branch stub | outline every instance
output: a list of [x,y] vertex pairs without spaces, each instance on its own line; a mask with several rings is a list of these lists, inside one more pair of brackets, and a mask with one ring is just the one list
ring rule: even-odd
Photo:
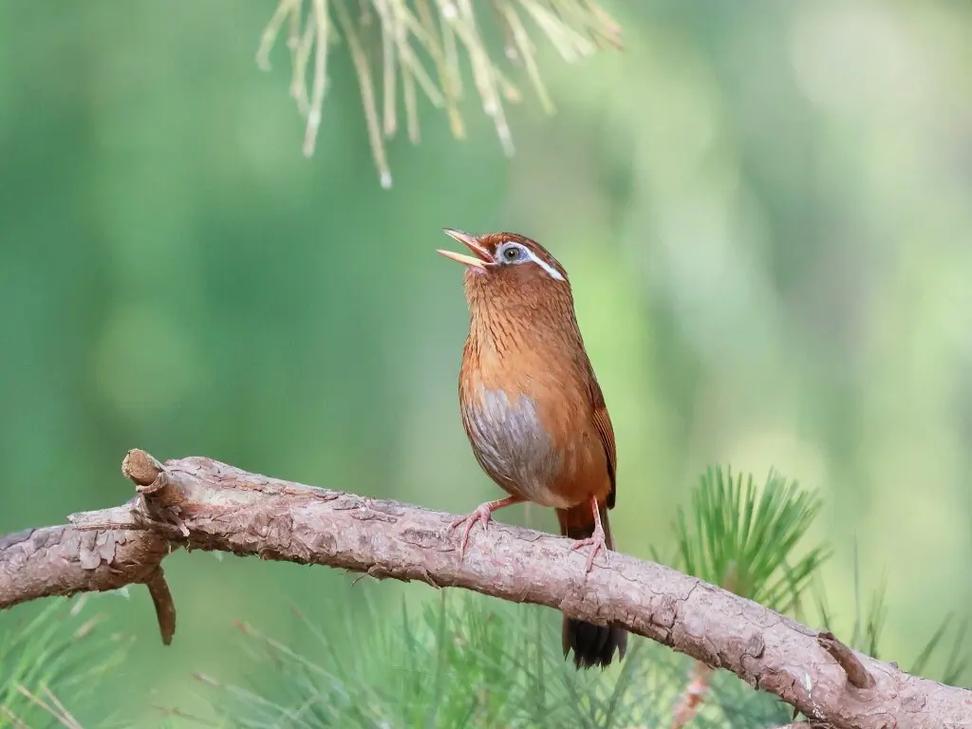
[[850,684],[859,689],[870,689],[876,685],[876,681],[850,648],[844,644],[830,632],[823,632],[818,634],[817,639],[818,644],[839,664],[844,671]]
[[122,463],[122,474],[134,483],[138,492],[145,494],[153,494],[165,486],[165,470],[162,464],[148,453],[140,449],[131,449],[126,455]]

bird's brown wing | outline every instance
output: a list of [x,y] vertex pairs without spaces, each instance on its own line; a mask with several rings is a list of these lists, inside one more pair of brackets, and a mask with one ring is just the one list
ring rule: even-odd
[[616,466],[617,458],[614,432],[601,389],[594,376],[592,371],[589,379],[590,383],[593,414],[593,422],[602,442],[606,456],[611,488],[607,501],[608,508],[614,508],[616,493]]

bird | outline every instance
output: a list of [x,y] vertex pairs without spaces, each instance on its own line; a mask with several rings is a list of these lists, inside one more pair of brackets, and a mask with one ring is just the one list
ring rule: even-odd
[[[481,504],[470,515],[453,521],[450,528],[460,530],[459,555],[462,560],[472,529],[479,523],[485,532],[495,510],[527,501],[556,509],[561,534],[576,541],[571,549],[589,548],[585,574],[590,573],[597,555],[614,547],[607,513],[616,500],[616,446],[612,424],[577,323],[571,287],[566,270],[542,245],[524,235],[505,232],[475,235],[447,227],[442,232],[468,248],[472,255],[441,249],[436,252],[464,266],[464,288],[470,319],[459,375],[460,416],[475,457],[482,468],[509,496]],[[565,659],[572,650],[576,668],[610,665],[616,652],[619,660],[625,655],[627,632],[617,625],[598,625],[564,616],[562,642]]]

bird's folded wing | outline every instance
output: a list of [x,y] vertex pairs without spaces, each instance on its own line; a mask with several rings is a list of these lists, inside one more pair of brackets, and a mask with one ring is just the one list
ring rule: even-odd
[[601,439],[606,455],[611,487],[607,502],[609,509],[614,507],[616,493],[616,447],[613,427],[605,403],[602,391],[592,372],[590,378],[594,425]]

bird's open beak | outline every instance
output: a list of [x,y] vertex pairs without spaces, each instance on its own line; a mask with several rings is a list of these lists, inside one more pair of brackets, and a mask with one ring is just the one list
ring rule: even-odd
[[443,232],[450,237],[468,247],[475,256],[471,256],[443,249],[437,249],[438,253],[446,257],[470,267],[476,268],[485,271],[489,265],[493,263],[491,255],[478,241],[474,235],[450,228],[444,228]]

